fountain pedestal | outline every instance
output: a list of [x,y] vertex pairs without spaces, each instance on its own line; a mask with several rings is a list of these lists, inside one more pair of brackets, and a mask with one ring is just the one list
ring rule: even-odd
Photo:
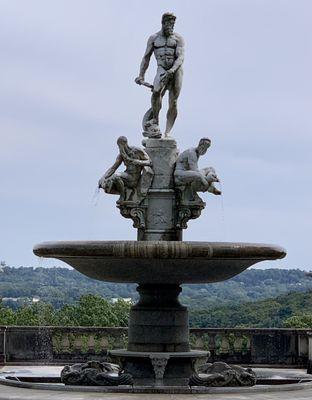
[[138,303],[132,307],[130,313],[128,343],[128,350],[133,351],[164,352],[185,352],[190,350],[189,343],[189,333],[188,312],[186,307],[181,305],[178,299],[179,294],[182,290],[178,284],[166,284],[162,285],[150,284],[140,284],[137,289],[140,295]]
[[128,350],[116,350],[110,352],[111,357],[120,364],[125,372],[131,374],[135,384],[145,386],[155,385],[160,386],[164,385],[173,386],[178,385],[187,386],[190,378],[195,372],[195,364],[201,359],[204,363],[209,356],[209,352],[190,351],[189,340],[189,328],[187,307],[181,305],[177,298],[182,290],[178,284],[140,284],[137,289],[140,295],[138,303],[131,308],[128,335]]

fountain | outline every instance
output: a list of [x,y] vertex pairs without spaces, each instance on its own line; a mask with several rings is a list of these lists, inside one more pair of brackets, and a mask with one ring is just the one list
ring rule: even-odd
[[[99,181],[99,186],[105,193],[119,195],[117,206],[122,216],[131,219],[137,231],[137,241],[111,241],[47,242],[34,246],[34,253],[40,257],[52,257],[63,261],[88,277],[109,282],[138,283],[139,302],[131,307],[127,349],[110,351],[110,356],[120,367],[94,362],[66,367],[62,372],[62,380],[65,384],[94,385],[132,385],[145,387],[234,386],[254,385],[257,380],[253,371],[239,367],[231,367],[223,363],[206,364],[210,352],[190,350],[189,337],[188,310],[178,300],[182,284],[219,282],[231,278],[258,262],[283,258],[286,253],[281,247],[265,244],[202,242],[182,241],[183,230],[187,228],[188,221],[199,217],[206,204],[197,192],[205,192],[220,196],[220,190],[215,186],[219,179],[213,167],[199,169],[197,160],[207,152],[211,144],[210,138],[202,137],[196,147],[179,152],[176,141],[170,134],[177,115],[177,101],[182,84],[184,52],[184,43],[182,37],[173,31],[175,19],[173,14],[167,13],[162,16],[162,29],[149,38],[136,83],[152,89],[151,107],[143,116],[143,148],[130,146],[126,137],[119,137],[117,143],[119,151],[115,162]],[[169,106],[165,132],[162,136],[159,125],[159,112],[165,91],[169,91]],[[145,82],[144,76],[153,52],[157,62],[157,72],[153,85]],[[126,171],[116,172],[123,163]]]

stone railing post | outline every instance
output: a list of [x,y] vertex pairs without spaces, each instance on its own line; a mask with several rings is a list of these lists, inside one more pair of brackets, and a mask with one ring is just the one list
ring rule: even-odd
[[4,326],[2,327],[0,327],[0,366],[2,363],[2,365],[6,363],[6,348],[5,344],[6,340],[6,327]]
[[312,374],[312,331],[308,332],[307,331],[308,339],[308,355],[307,372],[308,374]]

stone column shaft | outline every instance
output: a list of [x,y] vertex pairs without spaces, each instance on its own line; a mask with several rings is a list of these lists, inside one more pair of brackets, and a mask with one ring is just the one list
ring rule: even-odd
[[176,227],[176,195],[173,183],[173,174],[178,153],[175,140],[171,139],[148,139],[144,141],[146,150],[152,161],[152,166],[154,173],[154,177],[152,185],[144,204],[148,205],[146,218],[145,227],[138,230],[138,240],[164,240],[171,241],[182,240],[182,230]]

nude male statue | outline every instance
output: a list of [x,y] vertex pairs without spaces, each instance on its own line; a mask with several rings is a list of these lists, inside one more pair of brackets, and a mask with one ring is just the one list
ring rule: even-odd
[[[123,201],[140,201],[145,197],[153,179],[153,171],[151,167],[151,161],[147,153],[142,149],[128,145],[127,137],[121,136],[117,139],[117,144],[119,148],[119,153],[113,166],[109,168],[100,180],[98,186],[103,189],[106,193],[115,194],[120,194],[119,203]],[[127,170],[120,173],[116,172],[119,167],[123,162]]]
[[[162,137],[159,128],[159,114],[162,104],[162,98],[167,90],[169,91],[169,106],[167,114],[167,119],[166,128],[164,133],[165,137],[169,136],[171,130],[177,117],[177,100],[181,90],[183,73],[182,66],[184,59],[184,42],[182,37],[173,31],[176,18],[172,13],[165,13],[162,17],[162,29],[158,32],[152,35],[148,40],[146,50],[141,63],[139,75],[135,80],[136,84],[148,86],[152,88],[151,108],[144,114],[143,122],[144,136],[158,138]],[[148,67],[152,53],[154,53],[157,63],[157,72],[152,86],[148,84],[144,81],[145,73]]]
[[198,163],[199,157],[206,153],[211,144],[210,138],[202,138],[196,148],[191,148],[181,153],[177,158],[174,176],[175,185],[181,192],[185,194],[186,200],[192,200],[196,199],[196,192],[199,191],[204,192],[208,191],[216,195],[220,195],[222,193],[214,186],[214,182],[220,182],[213,167],[206,168],[199,170]]

